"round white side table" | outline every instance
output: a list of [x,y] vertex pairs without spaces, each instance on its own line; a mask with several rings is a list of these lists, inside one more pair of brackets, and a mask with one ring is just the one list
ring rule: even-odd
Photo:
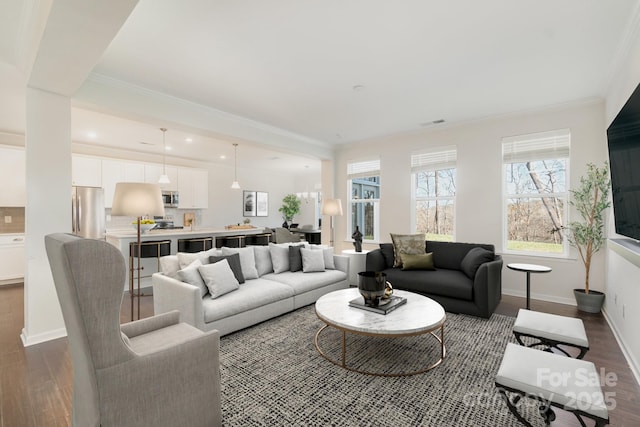
[[531,273],[547,273],[553,270],[549,267],[540,265],[520,263],[511,263],[506,266],[512,270],[526,272],[526,307],[528,311],[530,308],[530,277]]

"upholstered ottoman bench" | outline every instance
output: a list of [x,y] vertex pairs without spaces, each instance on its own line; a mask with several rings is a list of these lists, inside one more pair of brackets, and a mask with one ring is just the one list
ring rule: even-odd
[[[520,309],[513,328],[514,335],[519,344],[529,347],[544,346],[544,351],[549,351],[553,348],[563,353],[568,356],[572,356],[558,345],[564,346],[573,347],[581,352],[575,357],[581,360],[589,349],[589,345],[583,322],[579,319],[522,309]],[[521,337],[530,337],[538,340],[530,344],[525,344]]]
[[[600,378],[593,363],[509,343],[505,352],[494,383],[514,416],[524,425],[531,427],[530,423],[521,415],[518,409],[522,397],[530,398],[542,402],[539,411],[547,426],[556,418],[551,406],[558,407],[573,413],[584,427],[584,418],[594,419],[596,427],[604,426],[609,423],[608,412],[600,385]],[[508,393],[515,394],[510,397]]]

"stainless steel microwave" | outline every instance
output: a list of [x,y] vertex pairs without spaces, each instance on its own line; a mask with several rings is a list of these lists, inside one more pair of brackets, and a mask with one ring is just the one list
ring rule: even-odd
[[162,196],[165,208],[166,207],[175,207],[177,208],[179,204],[179,195],[177,191],[162,191]]

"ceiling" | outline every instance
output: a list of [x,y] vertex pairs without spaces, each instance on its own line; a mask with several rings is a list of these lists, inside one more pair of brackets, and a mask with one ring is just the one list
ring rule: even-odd
[[[544,0],[534,1],[492,0],[406,0],[398,3],[385,0],[335,0],[313,1],[287,0],[185,0],[141,0],[93,70],[90,79],[121,83],[119,87],[199,106],[210,113],[223,114],[237,126],[268,129],[281,144],[242,132],[189,123],[178,118],[168,125],[159,116],[129,113],[126,106],[100,105],[100,96],[74,105],[72,129],[74,139],[89,144],[119,145],[142,152],[158,150],[158,146],[145,146],[139,142],[161,142],[160,126],[168,126],[167,145],[176,145],[171,155],[214,161],[232,152],[232,141],[256,150],[256,162],[264,163],[264,158],[285,157],[283,163],[319,167],[318,156],[308,154],[310,145],[331,150],[335,145],[434,126],[435,119],[450,124],[604,96],[624,52],[625,44],[638,17],[640,0]],[[20,43],[30,0],[8,0],[0,4],[0,87],[16,102],[15,86],[21,79],[7,64],[21,68]],[[14,130],[16,119],[1,119],[15,112],[0,99],[0,130]],[[88,138],[89,130],[98,135]]]

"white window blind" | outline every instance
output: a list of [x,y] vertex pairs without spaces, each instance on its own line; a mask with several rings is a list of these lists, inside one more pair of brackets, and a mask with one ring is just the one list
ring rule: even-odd
[[449,147],[442,147],[436,150],[431,150],[423,152],[413,153],[411,156],[411,169],[412,173],[423,171],[430,171],[455,168],[457,159],[457,150],[455,146],[451,146]]
[[570,151],[570,129],[563,129],[553,131],[510,137],[503,138],[503,163],[516,163],[540,160],[551,159],[568,158]]
[[348,163],[347,166],[347,173],[348,179],[360,178],[379,175],[380,171],[380,162],[379,158],[374,160],[370,160]]

